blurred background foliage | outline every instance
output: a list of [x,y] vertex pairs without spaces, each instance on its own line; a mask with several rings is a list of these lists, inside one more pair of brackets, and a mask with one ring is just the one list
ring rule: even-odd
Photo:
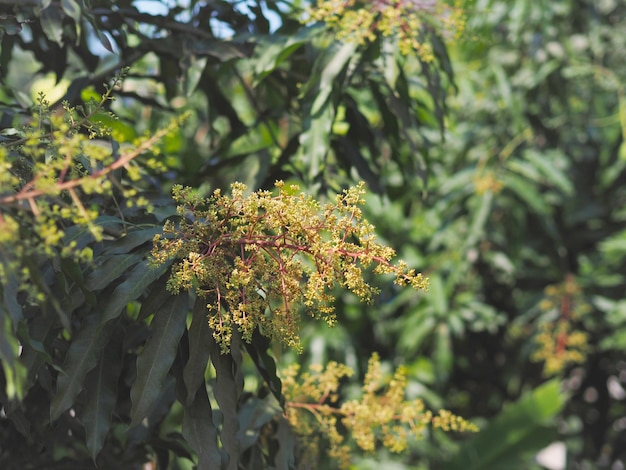
[[[355,468],[444,468],[448,469],[621,468],[626,464],[626,303],[624,297],[626,282],[626,4],[617,0],[474,0],[463,3],[468,26],[458,40],[425,26],[421,35],[432,47],[434,60],[398,53],[394,37],[380,37],[364,45],[338,40],[321,24],[301,24],[304,3],[296,2],[27,0],[14,5],[0,4],[0,125],[2,142],[13,140],[40,90],[45,91],[53,107],[63,99],[75,106],[103,93],[102,84],[127,65],[131,71],[109,107],[120,118],[114,121],[104,112],[95,117],[113,128],[113,140],[122,146],[165,126],[172,116],[191,110],[190,120],[159,144],[166,171],[136,183],[158,208],[155,214],[125,213],[128,223],[157,223],[168,215],[167,195],[174,182],[192,186],[205,194],[239,180],[253,188],[271,188],[277,178],[297,182],[320,199],[362,179],[369,186],[365,214],[385,241],[410,265],[430,276],[430,291],[423,295],[376,281],[382,292],[373,305],[363,305],[347,293],[337,292],[338,325],[333,329],[303,321],[303,355],[274,349],[278,364],[343,362],[363,376],[371,353],[378,352],[387,371],[403,363],[409,372],[408,397],[422,397],[429,408],[445,407],[481,425],[483,433],[462,439],[435,430],[400,457],[381,451],[355,459]],[[122,370],[112,428],[100,453],[88,436],[86,445],[59,438],[59,430],[85,436],[79,424],[60,406],[53,380],[28,380],[27,407],[16,414],[7,396],[2,396],[1,439],[0,462],[12,469],[68,460],[101,466],[120,458],[131,466],[152,459],[172,468],[188,468],[195,447],[181,424],[181,408],[174,399],[172,371],[166,381],[155,421],[125,436],[135,359],[151,330],[133,320],[149,300],[139,292],[119,299],[129,301],[124,318],[114,327],[124,344],[110,372]],[[64,273],[65,292],[95,288],[103,295],[125,283],[119,272],[106,284],[85,267],[86,285],[65,266],[54,266],[51,293]],[[252,386],[247,386],[248,399],[239,416],[260,442],[260,430],[276,412]],[[56,330],[42,337],[42,348],[32,348],[55,378],[71,341]],[[132,255],[135,263],[150,250],[147,228],[134,240],[114,240],[95,254]],[[31,321],[37,306],[18,296],[35,339],[43,325]],[[556,463],[535,458],[540,450],[556,442],[562,454]],[[69,294],[72,316],[85,309]],[[247,384],[257,380],[250,363],[245,367]],[[3,315],[13,310],[4,286]],[[4,339],[20,326],[4,322]],[[358,388],[358,377],[347,384],[347,396]],[[51,441],[60,449],[54,456],[44,451]],[[51,423],[48,418],[50,400],[58,406]],[[276,433],[283,442],[291,437],[279,426]],[[90,327],[87,313],[75,331]],[[248,469],[261,458],[248,452]]]

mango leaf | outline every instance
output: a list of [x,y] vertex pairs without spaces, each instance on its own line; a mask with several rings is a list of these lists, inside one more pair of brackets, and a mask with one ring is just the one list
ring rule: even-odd
[[50,5],[50,6],[42,10],[40,14],[40,20],[41,26],[46,37],[51,41],[61,46],[63,45],[63,37],[62,39],[63,31],[62,18],[59,10],[56,6]]
[[66,15],[70,16],[74,21],[78,23],[81,18],[81,9],[78,3],[74,0],[61,0],[61,7]]
[[263,39],[255,49],[255,67],[254,65],[255,77],[253,83],[255,87],[268,75],[287,59],[299,48],[310,41],[313,36],[323,29],[318,25],[299,29],[296,34],[285,36],[276,34],[265,37]]
[[[249,56],[251,52],[251,47],[245,44],[241,44],[233,41],[227,41],[222,38],[218,39],[208,38],[202,38],[198,36],[186,38],[182,47],[183,49],[198,56],[208,56],[216,58],[222,62],[226,62],[230,60],[244,58]],[[174,43],[174,57],[180,50],[181,45]],[[168,38],[166,41],[171,42]]]
[[541,194],[537,190],[536,186],[532,184],[523,178],[513,173],[506,173],[502,175],[502,181],[507,189],[513,192],[520,200],[526,204],[539,215],[549,215],[550,210]]
[[94,314],[87,318],[85,325],[72,342],[67,352],[63,367],[63,372],[58,375],[56,393],[52,400],[50,411],[51,421],[55,420],[64,412],[73,405],[76,398],[83,388],[85,376],[96,366],[98,359],[114,328],[114,322],[101,322]]
[[531,149],[524,151],[524,158],[530,162],[536,168],[540,171],[548,181],[561,190],[564,194],[569,195],[573,194],[574,189],[572,183],[565,172],[557,166],[558,161],[565,163],[566,159],[561,151],[549,151],[540,153]]
[[556,432],[549,423],[562,408],[566,398],[561,394],[559,380],[552,380],[542,385],[531,392],[524,395],[521,399],[505,408],[491,423],[474,438],[463,445],[459,451],[443,469],[448,470],[504,470],[519,468],[528,468],[529,462],[528,455],[539,451],[550,443],[554,439]]
[[86,284],[81,267],[76,261],[68,258],[63,258],[61,261],[62,272],[73,281],[79,288],[82,293],[86,298],[92,307],[97,301],[96,297]]
[[144,260],[136,265],[129,274],[126,280],[117,286],[107,301],[102,311],[101,318],[101,323],[104,323],[119,316],[123,308],[130,302],[138,298],[146,289],[150,284],[162,276],[166,269],[165,265],[156,269],[149,266],[148,261]]
[[105,261],[87,276],[86,283],[87,288],[91,290],[101,290],[117,279],[141,260],[142,254],[122,254],[120,255],[112,255],[104,257]]
[[281,416],[278,422],[278,426],[276,435],[279,443],[279,448],[274,460],[275,466],[277,470],[291,470],[296,468],[294,451],[296,448],[296,436],[290,424],[287,419]]
[[240,443],[241,451],[245,451],[257,443],[260,433],[261,428],[264,426],[276,416],[282,414],[281,408],[276,400],[272,396],[268,395],[263,399],[259,399],[255,397],[250,398],[241,408],[239,412],[239,425],[238,438]]
[[205,381],[205,373],[209,357],[209,342],[212,334],[207,319],[207,301],[201,298],[197,298],[194,304],[191,324],[189,328],[189,359],[185,365],[183,372],[183,377],[187,392],[186,403],[190,406],[194,398],[197,390],[203,386]]
[[110,41],[107,36],[99,27],[96,23],[94,17],[90,14],[84,13],[83,16],[91,25],[95,34],[98,38],[102,46],[108,51],[112,53],[114,52],[113,47]]
[[41,267],[32,256],[28,256],[24,258],[24,266],[28,267],[29,278],[45,296],[47,303],[43,307],[44,309],[51,306],[57,315],[60,322],[66,330],[70,331],[70,322],[68,312],[65,311],[58,300],[59,293],[62,297],[67,292],[59,292],[53,291],[47,281],[46,277],[42,271]]
[[220,347],[211,336],[208,340],[210,348],[210,357],[216,372],[216,380],[214,390],[214,394],[220,409],[222,419],[221,442],[225,457],[227,470],[237,470],[240,452],[240,443],[238,437],[239,426],[238,421],[238,402],[242,389],[240,385],[241,367],[240,353],[237,355],[237,349],[241,347],[241,339],[235,330],[233,337],[230,353],[222,354]]
[[96,367],[86,376],[85,389],[86,401],[82,418],[86,433],[86,445],[94,462],[103,445],[111,426],[111,417],[116,404],[118,379],[121,371],[122,349],[122,334],[114,335],[104,350]]
[[264,379],[272,394],[283,409],[285,405],[285,398],[282,392],[282,383],[277,374],[276,364],[274,359],[268,352],[271,345],[270,339],[262,334],[257,330],[255,330],[250,343],[244,343],[246,348],[258,371]]
[[49,351],[51,344],[57,336],[61,328],[52,315],[39,315],[28,324],[21,322],[18,327],[18,338],[23,349],[19,359],[28,372],[26,387],[29,388],[36,381],[41,365],[45,363],[60,371],[59,367],[55,365],[52,357]]
[[146,345],[137,358],[137,378],[131,389],[132,408],[131,413],[131,427],[140,423],[145,417],[149,415],[161,393],[167,375],[174,361],[178,345],[186,325],[189,299],[187,293],[169,297],[164,306],[155,313],[151,326],[152,334]]
[[433,360],[436,372],[436,381],[438,385],[442,386],[446,383],[453,365],[453,354],[450,330],[449,326],[444,323],[440,323],[435,330],[435,342],[433,356]]
[[198,388],[192,401],[184,406],[184,411],[182,427],[182,432],[183,436],[198,456],[198,468],[203,469],[217,469],[221,468],[221,456],[217,441],[217,429],[213,423],[211,406],[205,386]]
[[[9,315],[13,324],[16,326],[22,317],[22,308],[17,298],[19,289],[19,283],[15,271],[8,269],[4,269],[4,282],[0,286],[0,297],[1,301],[0,306],[0,312],[4,315]],[[9,266],[8,254],[2,250],[0,253],[0,264],[3,266]]]
[[14,333],[10,315],[9,317],[3,309],[0,305],[0,361],[4,371],[5,391],[6,395],[10,400],[17,399],[21,400],[24,394],[24,388],[27,378],[27,369],[18,361],[20,347],[19,343]]
[[338,87],[338,77],[346,68],[356,51],[356,45],[349,42],[342,45],[335,42],[318,57],[314,65],[311,78],[303,87],[305,98],[305,116],[303,120],[303,130],[299,137],[300,145],[297,160],[306,166],[309,179],[313,180],[320,172],[330,145],[330,139],[335,111],[330,99],[331,92]]
[[162,233],[162,227],[158,226],[130,231],[128,234],[116,241],[107,245],[104,253],[108,255],[121,254],[127,254],[133,249],[153,239],[156,234]]
[[484,236],[485,230],[492,206],[493,198],[493,192],[487,191],[480,198],[480,203],[478,209],[474,211],[472,223],[464,244],[466,249],[475,246]]

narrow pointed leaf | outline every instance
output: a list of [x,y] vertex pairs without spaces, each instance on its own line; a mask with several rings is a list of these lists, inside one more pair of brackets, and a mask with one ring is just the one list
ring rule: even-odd
[[199,388],[196,392],[192,402],[185,405],[182,428],[182,434],[186,440],[198,456],[198,469],[219,469],[221,466],[221,454],[217,442],[217,429],[213,423],[211,406],[205,386]]
[[274,359],[268,352],[270,345],[270,339],[262,335],[258,330],[254,330],[251,343],[244,343],[247,351],[255,364],[259,372],[265,381],[272,394],[283,408],[285,404],[285,398],[282,393],[282,383],[277,374],[276,364]]
[[138,298],[150,284],[159,278],[165,272],[165,267],[154,269],[148,265],[148,261],[144,260],[136,265],[130,273],[125,281],[116,287],[103,309],[101,321],[103,323],[117,317],[128,303]]
[[192,322],[189,328],[189,359],[184,368],[183,375],[184,381],[187,391],[186,403],[189,404],[193,401],[197,390],[204,385],[206,368],[209,358],[209,342],[212,334],[207,319],[206,299],[197,298],[194,304]]
[[95,267],[94,271],[89,274],[86,280],[86,286],[92,290],[99,290],[104,288],[120,277],[123,273],[127,271],[137,264],[141,259],[142,255],[138,254],[125,254],[121,255],[111,255],[106,257],[106,261],[99,266]]
[[85,377],[96,365],[99,357],[114,328],[114,322],[101,323],[95,316],[91,316],[86,324],[71,344],[66,356],[63,366],[63,372],[58,376],[56,393],[51,404],[51,420],[55,420],[64,412],[72,406],[77,396],[83,389]]
[[188,309],[188,294],[181,294],[170,298],[155,314],[151,325],[152,335],[145,347],[137,359],[137,378],[131,389],[132,408],[131,413],[131,427],[136,425],[151,412],[159,396],[168,373],[174,361],[178,344],[185,328]]
[[96,367],[87,376],[85,387],[86,391],[86,402],[82,419],[86,434],[86,443],[92,459],[95,462],[97,456],[104,444],[105,439],[111,427],[111,418],[115,406],[117,394],[117,384],[121,369],[122,352],[121,335],[113,335],[113,339],[106,347]]
[[221,411],[222,419],[221,441],[223,449],[227,455],[227,470],[237,470],[240,450],[237,434],[239,429],[238,420],[238,399],[242,389],[237,385],[240,364],[235,361],[232,352],[240,346],[236,340],[237,335],[233,333],[233,342],[231,346],[231,354],[222,354],[219,346],[211,337],[209,342],[210,346],[210,357],[216,372],[215,397]]

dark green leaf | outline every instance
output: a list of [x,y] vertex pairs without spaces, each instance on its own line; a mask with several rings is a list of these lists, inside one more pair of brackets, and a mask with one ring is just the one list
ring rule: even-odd
[[221,443],[226,454],[227,463],[226,470],[237,470],[240,451],[240,443],[237,436],[239,430],[238,417],[238,402],[242,389],[239,383],[241,363],[236,361],[237,354],[233,355],[235,348],[241,348],[241,339],[234,331],[231,346],[231,353],[222,354],[220,347],[211,336],[209,340],[210,350],[210,357],[216,372],[216,379],[214,392],[222,417]]
[[[18,279],[15,272],[9,269],[4,269],[4,282],[0,286],[0,297],[2,301],[0,305],[0,311],[4,315],[8,314],[10,317],[13,324],[16,326],[22,317],[22,308],[17,298],[19,287]],[[9,261],[5,253],[3,249],[0,252],[0,264],[3,266],[9,266]]]
[[105,261],[100,265],[95,267],[93,271],[87,276],[86,285],[90,290],[99,290],[104,288],[116,280],[135,265],[140,262],[143,256],[139,254],[130,253],[132,254],[112,255],[104,257]]
[[67,353],[63,366],[63,372],[59,374],[55,396],[53,397],[50,410],[51,420],[55,420],[65,411],[73,405],[76,398],[83,388],[85,376],[96,366],[101,353],[115,326],[114,322],[102,322],[95,315],[91,315],[77,336],[73,340]]
[[239,411],[239,426],[238,437],[240,444],[240,451],[243,452],[257,443],[261,428],[269,422],[275,417],[282,414],[282,410],[278,403],[273,396],[269,395],[263,399],[253,398],[246,401]]
[[291,425],[285,417],[280,417],[278,422],[277,437],[279,448],[275,456],[275,461],[276,470],[292,470],[296,468],[295,461],[295,457],[294,453],[296,448],[296,436]]
[[445,467],[446,470],[492,470],[516,468],[528,463],[527,454],[537,452],[550,443],[554,436],[554,432],[545,427],[562,408],[565,400],[560,391],[560,385],[558,380],[553,380],[528,393],[515,403],[510,405],[474,438],[463,445],[461,449]]
[[113,292],[108,298],[106,303],[103,308],[101,315],[101,323],[104,323],[119,316],[123,308],[130,302],[138,298],[146,289],[149,285],[164,274],[166,267],[152,268],[147,261],[142,261],[134,267],[124,282],[117,286]]
[[52,5],[41,11],[40,18],[40,22],[45,35],[51,41],[61,46],[63,45],[63,39],[62,37],[63,33],[62,18],[59,10],[56,6]]
[[221,454],[217,442],[217,429],[213,422],[211,406],[207,392],[205,387],[200,387],[196,392],[192,401],[184,406],[184,412],[182,428],[183,435],[189,444],[198,455],[198,469],[217,469],[221,468]]
[[[104,444],[105,439],[111,427],[112,414],[115,407],[117,396],[117,385],[121,369],[122,351],[122,334],[114,334],[111,341],[107,345],[102,354],[96,367],[87,375],[85,383],[85,393],[86,401],[82,415],[82,420],[86,433],[86,443],[92,459],[95,462],[97,456]],[[117,333],[124,333],[118,330]]]
[[539,215],[547,215],[550,211],[541,194],[538,192],[536,187],[523,178],[511,173],[507,173],[502,176],[502,180],[506,188],[513,192],[520,200],[526,204]]
[[197,390],[204,387],[205,379],[205,374],[209,357],[209,344],[212,333],[208,324],[207,316],[208,312],[206,299],[201,298],[197,298],[194,304],[192,321],[189,330],[189,359],[184,368],[183,375],[187,391],[186,403],[189,404],[193,401]]
[[162,233],[162,227],[157,226],[147,228],[129,231],[128,234],[112,243],[107,245],[104,251],[107,255],[127,254],[135,248],[153,239],[156,234]]
[[244,344],[250,356],[273,395],[279,403],[282,408],[285,404],[285,398],[282,393],[282,383],[277,374],[275,359],[268,353],[271,345],[270,339],[262,334],[256,329],[253,334],[252,341]]
[[23,364],[18,361],[20,346],[18,341],[14,333],[10,316],[5,313],[0,305],[0,364],[2,364],[4,372],[5,392],[7,397],[12,400],[17,398],[21,400],[24,394],[24,387],[27,377],[27,371]]
[[61,6],[66,15],[70,16],[74,21],[78,23],[81,18],[81,9],[78,3],[74,0],[61,0]]
[[131,427],[140,423],[152,410],[160,394],[166,377],[174,361],[178,344],[185,328],[189,304],[189,299],[187,294],[172,296],[155,314],[151,325],[152,335],[146,345],[137,358],[137,378],[131,389],[132,408],[131,413]]

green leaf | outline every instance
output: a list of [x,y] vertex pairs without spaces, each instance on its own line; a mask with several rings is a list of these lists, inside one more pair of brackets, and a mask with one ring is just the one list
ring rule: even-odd
[[160,395],[166,377],[174,361],[178,344],[185,328],[189,301],[188,294],[180,294],[169,298],[163,306],[155,314],[151,325],[152,335],[146,345],[137,358],[137,378],[131,389],[132,408],[131,413],[131,427],[140,423],[151,411]]
[[127,254],[133,249],[149,241],[153,240],[154,236],[162,233],[162,227],[156,226],[137,230],[129,231],[128,234],[112,243],[108,244],[104,252],[106,255]]
[[189,328],[189,359],[183,370],[183,375],[184,381],[187,391],[186,403],[190,404],[194,399],[196,392],[199,388],[203,388],[205,381],[205,374],[209,358],[209,343],[212,333],[208,323],[207,316],[208,312],[205,299],[197,298],[194,304],[191,324]]
[[71,17],[74,21],[78,23],[81,18],[81,9],[78,3],[74,0],[61,0],[61,7],[66,14]]
[[64,372],[60,373],[57,382],[56,393],[52,400],[50,411],[52,421],[56,420],[59,416],[73,405],[76,398],[83,388],[85,376],[96,366],[101,352],[108,340],[115,326],[115,322],[101,322],[94,314],[87,318],[86,323],[72,342],[67,352],[63,367]]
[[[222,39],[202,38],[198,35],[194,35],[186,38],[183,49],[198,56],[210,56],[218,59],[222,62],[226,62],[230,60],[244,58],[249,56],[250,48],[244,44],[240,44]],[[181,45],[173,42],[172,46],[176,48],[173,52],[174,54],[179,53]],[[171,43],[171,39],[166,40]]]
[[271,344],[270,339],[262,334],[257,330],[255,330],[250,343],[244,343],[247,350],[257,369],[265,381],[271,392],[283,409],[285,405],[285,398],[282,393],[282,383],[277,374],[276,364],[274,358],[268,354]]
[[98,26],[94,18],[91,14],[84,12],[83,16],[91,25],[102,46],[107,50],[112,53],[114,52],[112,45],[107,36]]
[[40,18],[40,22],[45,36],[51,41],[56,43],[60,46],[64,45],[62,36],[63,34],[62,18],[59,9],[55,6],[51,5],[41,11]]
[[226,470],[237,470],[240,452],[240,443],[238,437],[239,426],[238,421],[238,401],[243,388],[240,383],[241,367],[240,353],[236,350],[241,347],[241,339],[237,332],[233,332],[233,340],[231,344],[231,353],[222,354],[220,347],[212,337],[208,338],[210,349],[210,357],[216,372],[216,380],[214,390],[215,397],[221,411],[222,419],[221,442],[226,455],[227,463]]
[[279,448],[274,461],[277,470],[291,470],[296,468],[294,452],[297,446],[297,441],[296,436],[290,424],[287,419],[281,416],[278,422],[278,426],[276,436],[279,443]]
[[143,255],[139,254],[125,254],[121,255],[111,255],[103,257],[105,261],[100,265],[95,267],[93,271],[87,276],[86,283],[87,288],[91,290],[99,290],[104,288],[119,278],[124,273],[141,261]]
[[349,42],[342,45],[335,43],[321,54],[314,65],[311,78],[303,88],[305,95],[305,115],[303,121],[303,130],[299,137],[300,145],[297,160],[306,166],[309,179],[313,180],[320,172],[330,145],[330,141],[335,111],[330,99],[331,92],[338,87],[338,76],[345,70],[349,62],[354,56],[356,49],[356,45]]
[[28,326],[23,321],[18,327],[18,338],[23,349],[19,359],[28,372],[27,387],[29,387],[36,381],[40,367],[44,363],[51,365],[54,369],[61,370],[55,364],[49,350],[52,350],[52,343],[57,336],[61,328],[52,315],[40,315],[28,322]]
[[574,190],[572,183],[565,172],[557,166],[558,162],[566,162],[565,156],[559,151],[549,151],[540,153],[529,149],[524,154],[524,158],[533,164],[534,167],[538,169],[549,182],[559,189],[566,195],[572,195]]
[[[75,260],[64,258],[61,262],[62,271],[75,283],[86,298],[91,306],[96,304],[97,300],[96,297],[91,290],[86,284],[81,267]],[[77,307],[76,303],[74,302],[75,307]]]
[[24,388],[27,378],[27,370],[18,360],[20,353],[20,345],[14,333],[10,316],[0,307],[0,363],[4,369],[5,392],[7,397],[11,400],[16,399],[21,400],[24,395]]
[[198,469],[217,469],[221,468],[221,454],[217,442],[217,429],[213,423],[211,406],[207,392],[205,387],[200,387],[196,392],[192,402],[185,405],[182,426],[182,433],[185,439],[198,455]]
[[[17,298],[19,290],[19,284],[18,279],[14,270],[5,268],[3,273],[4,277],[3,282],[0,286],[0,299],[1,297],[0,311],[3,315],[8,314],[10,317],[13,324],[16,326],[22,317],[22,308]],[[0,250],[0,265],[8,267],[10,262],[4,250]]]
[[523,178],[511,173],[506,173],[502,175],[502,181],[507,189],[513,192],[520,200],[526,204],[539,215],[548,215],[550,210],[543,198],[535,186]]
[[464,244],[466,249],[475,246],[484,237],[486,225],[491,211],[493,199],[493,192],[487,191],[480,198],[480,204],[478,208],[474,213],[473,220]]
[[493,470],[519,468],[523,468],[530,463],[528,455],[537,452],[550,443],[555,436],[555,432],[549,425],[553,418],[563,407],[565,399],[560,390],[560,384],[556,379],[542,385],[507,407],[483,430],[474,438],[463,445],[460,450],[444,468],[448,470]]
[[87,375],[85,383],[85,392],[86,400],[82,420],[86,433],[86,444],[94,463],[97,456],[104,444],[105,439],[111,427],[111,420],[117,397],[117,384],[121,370],[122,352],[122,334],[118,335],[113,335],[112,339],[104,350],[96,367]]
[[259,399],[255,397],[250,398],[241,408],[239,412],[239,426],[238,437],[241,452],[245,451],[257,443],[260,433],[261,428],[269,422],[275,417],[282,414],[282,410],[278,403],[273,396],[269,395],[263,399]]
[[452,368],[454,355],[453,354],[450,330],[449,326],[444,323],[440,323],[435,330],[435,343],[434,347],[433,358],[436,374],[436,381],[438,385],[443,386],[447,381]]
[[144,260],[136,265],[129,274],[126,280],[116,287],[104,306],[101,315],[101,323],[104,323],[119,316],[123,308],[130,302],[137,299],[146,289],[149,285],[163,275],[167,266],[163,266],[156,269],[150,267],[148,261]]
[[299,29],[296,34],[286,36],[280,35],[271,35],[264,38],[255,49],[255,63],[254,67],[255,77],[253,83],[255,87],[268,75],[273,71],[303,45],[310,41],[312,37],[322,29],[318,26],[312,26]]

